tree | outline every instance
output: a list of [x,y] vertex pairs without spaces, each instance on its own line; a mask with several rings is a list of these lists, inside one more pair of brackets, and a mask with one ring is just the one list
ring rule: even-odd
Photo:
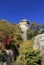
[[33,37],[31,40],[25,42],[23,45],[26,45],[24,46],[25,48],[24,47],[22,52],[24,53],[26,62],[26,65],[40,65],[41,61],[40,56],[40,50],[36,50],[36,52],[33,47],[33,39],[34,41]]
[[34,22],[33,21],[30,25],[28,30],[27,31],[27,38],[30,39],[38,34],[39,28],[40,30],[40,25],[38,23]]
[[[6,49],[11,49],[11,47],[14,51],[14,54],[18,55],[19,53],[18,52],[19,44],[20,44],[22,40],[21,35],[21,30],[19,25],[16,25],[12,23],[9,23],[9,22],[5,20],[1,20],[0,23],[0,41],[2,45],[1,49],[0,47],[1,51],[4,51]],[[1,55],[3,53],[0,54]],[[0,57],[1,57],[2,56],[0,56]],[[15,55],[15,57],[16,57],[16,56]]]
[[25,57],[26,55],[25,59],[27,60],[27,63],[25,64],[30,65],[40,65],[41,61],[40,59],[40,55],[39,52],[40,54],[39,50],[34,51],[32,48],[30,52],[30,49],[27,53],[26,51]]
[[39,30],[40,25],[38,23],[34,22],[32,22],[30,26],[30,29],[33,30]]
[[[0,21],[0,39],[4,40],[5,39],[7,41],[8,40],[9,41],[11,37],[13,37],[13,39],[17,43],[19,42],[19,40],[22,40],[22,38],[21,38],[21,30],[19,25],[15,25],[15,24],[13,24],[6,21],[6,20],[2,20]],[[9,39],[9,40],[8,39]]]

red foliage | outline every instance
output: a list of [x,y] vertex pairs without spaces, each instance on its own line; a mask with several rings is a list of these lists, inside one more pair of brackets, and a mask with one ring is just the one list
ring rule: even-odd
[[5,34],[3,38],[2,44],[5,45],[9,45],[10,43],[13,39],[13,37],[11,36],[9,37]]

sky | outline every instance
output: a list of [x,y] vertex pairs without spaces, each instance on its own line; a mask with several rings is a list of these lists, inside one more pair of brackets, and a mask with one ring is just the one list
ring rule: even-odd
[[39,23],[40,24],[44,24],[44,0],[0,0],[0,20],[8,20],[10,22],[16,23],[17,24],[20,20],[25,19],[29,20],[30,22],[34,22],[32,21]]

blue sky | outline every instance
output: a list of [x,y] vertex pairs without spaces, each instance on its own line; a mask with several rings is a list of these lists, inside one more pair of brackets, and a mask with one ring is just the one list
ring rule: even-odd
[[33,21],[37,22],[41,24],[44,24],[44,0],[0,0],[0,20],[4,19],[10,21],[8,22],[18,23],[20,20],[24,19],[28,19],[30,22]]

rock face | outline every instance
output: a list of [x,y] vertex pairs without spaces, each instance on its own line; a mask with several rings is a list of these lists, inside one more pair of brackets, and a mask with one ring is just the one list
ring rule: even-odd
[[35,51],[37,49],[43,50],[44,48],[44,33],[42,34],[38,34],[34,39],[34,47]]
[[25,42],[27,40],[27,36],[28,24],[29,24],[28,20],[24,19],[22,20],[21,20],[19,24],[22,31],[22,38]]
[[39,34],[35,37],[34,42],[34,49],[37,50],[35,49],[40,49],[41,61],[41,65],[44,65],[44,32],[43,34]]

